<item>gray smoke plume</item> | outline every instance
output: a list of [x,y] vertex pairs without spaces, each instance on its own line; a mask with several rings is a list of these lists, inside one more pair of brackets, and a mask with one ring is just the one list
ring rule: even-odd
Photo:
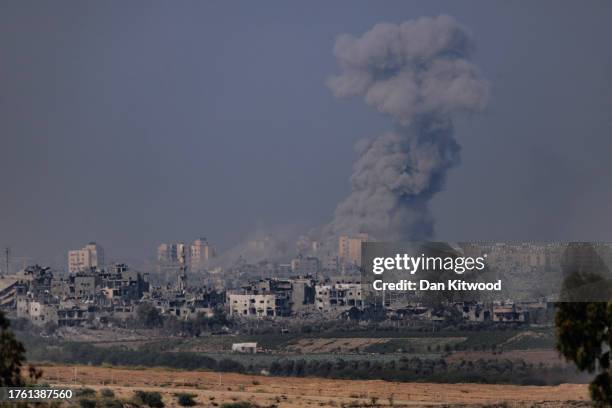
[[443,188],[447,171],[460,162],[460,147],[453,135],[453,116],[460,113],[481,111],[486,106],[489,90],[488,83],[469,60],[473,46],[466,30],[450,16],[423,18],[398,24],[380,23],[358,38],[344,34],[337,39],[334,52],[343,72],[328,80],[328,85],[336,97],[363,96],[366,103],[392,118],[396,130],[381,135],[371,140],[358,142],[357,149],[360,157],[354,165],[349,196],[338,206],[328,232],[334,235],[366,232],[374,238],[383,240],[426,239],[433,235],[433,222],[428,206],[431,197]]

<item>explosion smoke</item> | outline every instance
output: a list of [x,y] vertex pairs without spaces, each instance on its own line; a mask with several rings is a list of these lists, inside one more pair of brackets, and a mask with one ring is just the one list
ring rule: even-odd
[[395,130],[381,135],[371,140],[358,143],[357,148],[360,157],[354,165],[349,196],[337,207],[333,220],[328,227],[330,233],[334,235],[364,232],[377,239],[392,240],[427,239],[433,235],[433,222],[428,205],[433,195],[443,188],[447,171],[460,162],[460,147],[453,135],[453,117],[456,113],[481,111],[486,106],[489,90],[488,83],[469,60],[473,45],[465,29],[448,15],[404,22],[400,24],[380,23],[358,38],[346,34],[338,37],[333,51],[343,71],[328,81],[328,85],[336,97],[363,96],[367,104],[394,119]]

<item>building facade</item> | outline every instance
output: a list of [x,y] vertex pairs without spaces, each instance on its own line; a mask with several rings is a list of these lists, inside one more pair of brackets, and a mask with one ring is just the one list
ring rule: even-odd
[[68,270],[70,273],[74,273],[95,268],[101,268],[104,264],[104,251],[102,247],[94,242],[91,242],[82,249],[72,250],[68,251]]
[[368,234],[362,233],[353,238],[346,235],[339,236],[338,255],[338,259],[341,265],[350,265],[361,266],[361,243],[368,241]]
[[212,249],[205,238],[196,239],[190,246],[189,251],[189,256],[190,258],[189,263],[191,271],[199,271],[203,269],[207,266],[209,258],[212,256]]

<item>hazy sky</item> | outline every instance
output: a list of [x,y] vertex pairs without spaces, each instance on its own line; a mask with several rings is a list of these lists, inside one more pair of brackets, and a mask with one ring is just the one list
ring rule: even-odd
[[343,33],[359,35],[381,21],[395,22],[447,13],[469,28],[478,47],[473,59],[492,86],[488,110],[457,122],[456,137],[462,145],[462,164],[450,171],[446,189],[433,200],[437,236],[440,240],[507,239],[612,240],[612,46],[612,1],[559,2],[426,1],[344,2],[204,2],[3,1],[0,10],[0,244],[12,246],[14,254],[62,264],[67,250],[95,239],[105,247],[110,259],[148,257],[159,242],[207,237],[222,248],[234,244],[259,225],[303,225],[305,229],[328,222],[338,202],[347,196],[356,140],[384,132],[391,125],[360,100],[336,100],[324,82],[339,70],[332,52],[336,36]]

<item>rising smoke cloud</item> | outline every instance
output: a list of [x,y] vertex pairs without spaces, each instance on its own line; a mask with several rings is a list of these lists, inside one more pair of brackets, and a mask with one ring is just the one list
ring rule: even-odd
[[360,37],[345,34],[338,37],[333,51],[341,68],[341,73],[329,79],[327,85],[337,98],[362,96],[366,103],[392,119],[395,129],[370,140],[361,141],[356,145],[359,157],[353,168],[350,194],[336,209],[333,221],[328,226],[328,232],[334,236],[364,232],[376,239],[389,240],[427,239],[433,235],[433,220],[429,210],[429,203],[434,194],[443,188],[447,171],[460,162],[460,147],[454,137],[452,119],[457,114],[481,111],[486,106],[490,86],[469,59],[474,46],[466,30],[448,15],[432,18],[422,18],[397,24],[379,23]]

